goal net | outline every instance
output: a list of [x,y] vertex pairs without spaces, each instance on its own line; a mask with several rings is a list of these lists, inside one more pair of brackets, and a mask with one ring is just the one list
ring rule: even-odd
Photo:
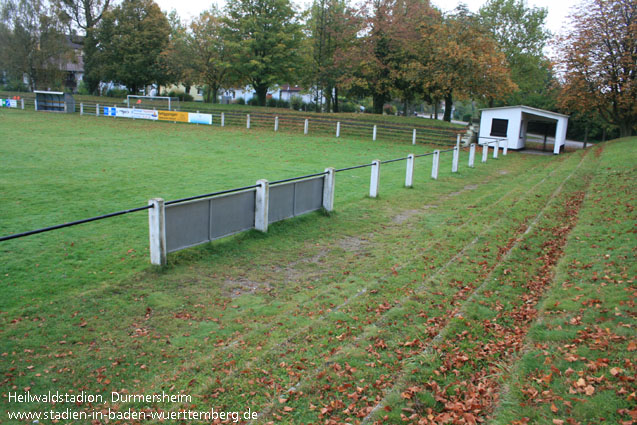
[[127,106],[130,108],[136,107],[137,108],[163,110],[179,110],[179,98],[175,97],[159,96],[127,95]]

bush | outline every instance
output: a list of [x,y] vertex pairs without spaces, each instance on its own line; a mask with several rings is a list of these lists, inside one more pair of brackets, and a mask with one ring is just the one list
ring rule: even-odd
[[384,104],[383,110],[384,114],[389,115],[395,115],[397,110],[396,111],[396,107],[392,105],[386,104],[385,106]]
[[27,85],[25,84],[21,81],[16,79],[17,80],[7,80],[5,86],[4,84],[4,89],[5,91],[16,92],[27,92],[29,91]]
[[281,99],[277,101],[277,107],[281,108],[285,108],[289,109],[290,107],[290,102],[286,100],[281,100]]
[[244,98],[242,97],[238,97],[240,98],[237,98],[235,103],[241,105],[245,105],[246,103]]
[[303,106],[303,101],[301,97],[297,96],[293,96],[290,101],[293,109],[299,111],[297,110],[301,110]]
[[472,114],[468,113],[469,114],[464,114],[462,117],[462,121],[467,122],[471,122],[472,116]]
[[84,82],[82,81],[80,81],[77,87],[77,90],[78,94],[83,95],[89,95],[91,94],[88,89],[88,88]]
[[249,105],[254,106],[259,106],[258,103],[258,99],[255,95],[255,97],[252,97],[248,102]]
[[267,99],[266,106],[274,108],[275,107],[277,107],[277,99],[271,97]]
[[339,107],[339,112],[350,113],[357,112],[359,109],[357,105],[352,102],[348,101],[343,101],[345,102],[340,102]]
[[184,102],[184,101],[189,102],[194,100],[193,96],[187,93],[182,92],[173,90],[167,93],[166,96],[177,98],[181,101]]
[[106,96],[108,97],[121,98],[126,98],[128,94],[128,90],[124,89],[111,89],[106,92]]

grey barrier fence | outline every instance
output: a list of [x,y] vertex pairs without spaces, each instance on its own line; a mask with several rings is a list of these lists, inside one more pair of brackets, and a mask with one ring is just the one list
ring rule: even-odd
[[[324,172],[275,181],[260,180],[254,185],[231,189],[164,202],[161,198],[150,199],[148,205],[16,234],[0,237],[0,242],[144,210],[148,209],[151,263],[157,265],[165,265],[167,253],[177,251],[251,229],[267,232],[269,224],[317,210],[332,211],[334,206],[335,173],[371,167],[369,197],[376,198],[379,192],[381,165],[406,160],[405,187],[411,187],[413,181],[414,159],[432,155],[432,179],[437,179],[440,154],[453,151],[451,171],[457,173],[460,148],[458,139],[454,148],[381,161],[376,159],[370,163],[337,169],[327,168]],[[468,167],[474,167],[476,144],[470,144]],[[489,143],[484,143],[483,148],[483,163],[486,161]]]

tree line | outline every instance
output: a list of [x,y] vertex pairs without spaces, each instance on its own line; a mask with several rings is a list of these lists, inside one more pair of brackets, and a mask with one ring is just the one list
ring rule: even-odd
[[60,80],[60,64],[70,59],[68,38],[75,33],[82,36],[85,87],[94,94],[102,80],[124,84],[133,93],[151,84],[205,87],[205,101],[217,102],[219,89],[250,84],[260,105],[265,105],[268,90],[282,83],[297,84],[312,90],[317,110],[339,112],[343,98],[370,98],[373,112],[380,113],[389,101],[400,101],[405,113],[412,102],[423,101],[432,104],[445,103],[445,120],[449,120],[454,101],[471,100],[482,106],[522,104],[592,117],[599,127],[605,125],[619,128],[622,135],[633,133],[637,122],[635,15],[635,0],[585,0],[572,19],[573,29],[555,41],[556,56],[552,62],[543,53],[552,36],[545,27],[547,9],[530,7],[522,0],[488,0],[476,14],[462,6],[445,14],[425,0],[315,0],[307,10],[297,10],[290,0],[229,0],[223,10],[213,7],[186,23],[174,11],[164,14],[153,0],[66,0],[0,0],[0,55],[5,81],[20,79],[26,74],[31,88],[49,86]]

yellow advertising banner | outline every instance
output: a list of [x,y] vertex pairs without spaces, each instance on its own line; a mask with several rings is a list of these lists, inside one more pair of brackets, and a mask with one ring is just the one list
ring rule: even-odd
[[159,110],[158,113],[158,120],[168,121],[185,122],[189,122],[188,112],[168,111],[163,111]]

